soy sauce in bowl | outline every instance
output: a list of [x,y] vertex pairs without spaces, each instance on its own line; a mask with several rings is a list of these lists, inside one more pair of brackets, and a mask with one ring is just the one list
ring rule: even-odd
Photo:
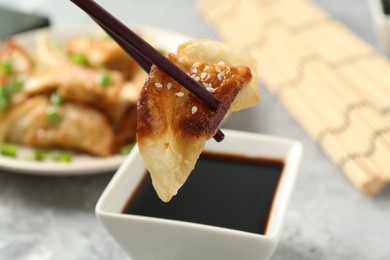
[[184,221],[221,227],[259,234],[265,234],[270,213],[275,193],[284,168],[284,161],[276,159],[257,158],[206,152],[201,155],[196,167],[185,184],[178,193],[169,203],[165,203],[160,200],[152,187],[150,176],[147,171],[136,191],[130,198],[122,212],[128,214]]

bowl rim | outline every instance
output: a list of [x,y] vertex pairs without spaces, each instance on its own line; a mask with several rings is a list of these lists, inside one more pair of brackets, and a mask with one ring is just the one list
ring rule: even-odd
[[[259,234],[238,230],[204,224],[190,222],[178,220],[165,219],[154,217],[126,214],[104,210],[106,204],[110,199],[112,191],[124,177],[127,174],[126,171],[135,160],[139,160],[140,156],[139,150],[137,144],[122,164],[108,184],[101,195],[95,207],[95,213],[100,222],[104,223],[104,219],[109,218],[115,220],[127,220],[153,224],[159,224],[169,226],[184,227],[188,229],[195,230],[193,229],[204,231],[255,239],[275,239],[280,235],[280,231],[283,225],[284,219],[291,196],[297,175],[302,155],[302,144],[298,141],[293,139],[262,134],[246,132],[234,130],[222,129],[226,136],[230,136],[236,139],[245,139],[256,140],[259,142],[274,143],[288,146],[285,157],[290,158],[282,158],[270,157],[272,158],[281,159],[285,162],[285,166],[283,170],[282,177],[286,175],[286,171],[288,171],[291,179],[287,186],[287,190],[284,196],[284,204],[282,210],[283,215],[281,220],[273,234]],[[277,187],[274,200],[280,191],[282,178]],[[272,206],[270,214],[272,215],[275,206]],[[205,150],[210,151],[206,144]],[[218,151],[225,153],[222,149]],[[263,157],[267,156],[259,155]]]

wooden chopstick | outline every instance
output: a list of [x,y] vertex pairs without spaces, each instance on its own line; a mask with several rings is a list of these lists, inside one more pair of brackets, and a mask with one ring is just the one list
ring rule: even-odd
[[153,47],[134,32],[113,16],[94,1],[92,0],[70,0],[83,10],[96,21],[99,21],[99,25],[109,29],[109,31],[122,39],[128,46],[132,48],[146,59],[157,66],[167,74],[202,100],[211,108],[216,110],[220,107],[220,102],[196,81],[162,55]]
[[[200,99],[212,109],[217,110],[220,106],[220,101],[210,93],[202,86],[186,73],[170,61],[157,50],[99,5],[94,0],[70,0],[76,5],[83,10],[108,34],[125,50],[127,54],[131,56],[148,74],[153,63],[154,64]],[[213,138],[218,142],[222,141],[224,138],[224,133],[219,129]]]
[[[98,21],[94,19],[95,22],[109,35],[127,52],[133,59],[137,61],[138,64],[142,67],[145,72],[149,73],[151,69],[152,63],[148,60],[146,59],[136,51],[125,41],[120,37],[113,32],[108,28],[107,28]],[[219,128],[217,132],[213,137],[217,142],[221,142],[224,138],[224,134]]]
[[146,59],[136,51],[125,41],[120,37],[118,36],[108,28],[107,28],[102,24],[98,21],[92,18],[107,34],[111,36],[116,43],[130,56],[138,63],[145,72],[150,73],[151,68],[152,64],[149,60]]

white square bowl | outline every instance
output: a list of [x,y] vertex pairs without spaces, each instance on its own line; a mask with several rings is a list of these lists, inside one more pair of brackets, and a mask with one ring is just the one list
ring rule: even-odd
[[257,234],[225,228],[174,220],[126,214],[121,213],[127,202],[138,186],[146,171],[142,158],[136,146],[121,166],[101,196],[96,206],[96,213],[99,220],[118,243],[128,254],[132,259],[141,260],[157,259],[162,260],[187,260],[212,259],[235,260],[239,259],[252,260],[265,260],[271,257],[278,243],[287,209],[294,186],[301,158],[302,148],[298,141],[252,133],[233,131],[224,129],[225,139],[221,144],[211,140],[206,143],[205,151],[254,157],[282,159],[285,164],[274,197],[265,235]]

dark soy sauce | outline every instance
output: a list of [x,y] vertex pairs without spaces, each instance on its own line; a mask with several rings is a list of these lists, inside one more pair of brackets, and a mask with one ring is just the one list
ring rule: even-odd
[[203,153],[198,161],[196,166],[187,181],[170,202],[164,203],[158,198],[152,186],[148,171],[141,183],[124,208],[123,213],[198,223],[261,234],[265,233],[274,197],[284,166],[284,162],[280,160],[273,160],[258,158],[253,158],[231,155],[208,153]]

